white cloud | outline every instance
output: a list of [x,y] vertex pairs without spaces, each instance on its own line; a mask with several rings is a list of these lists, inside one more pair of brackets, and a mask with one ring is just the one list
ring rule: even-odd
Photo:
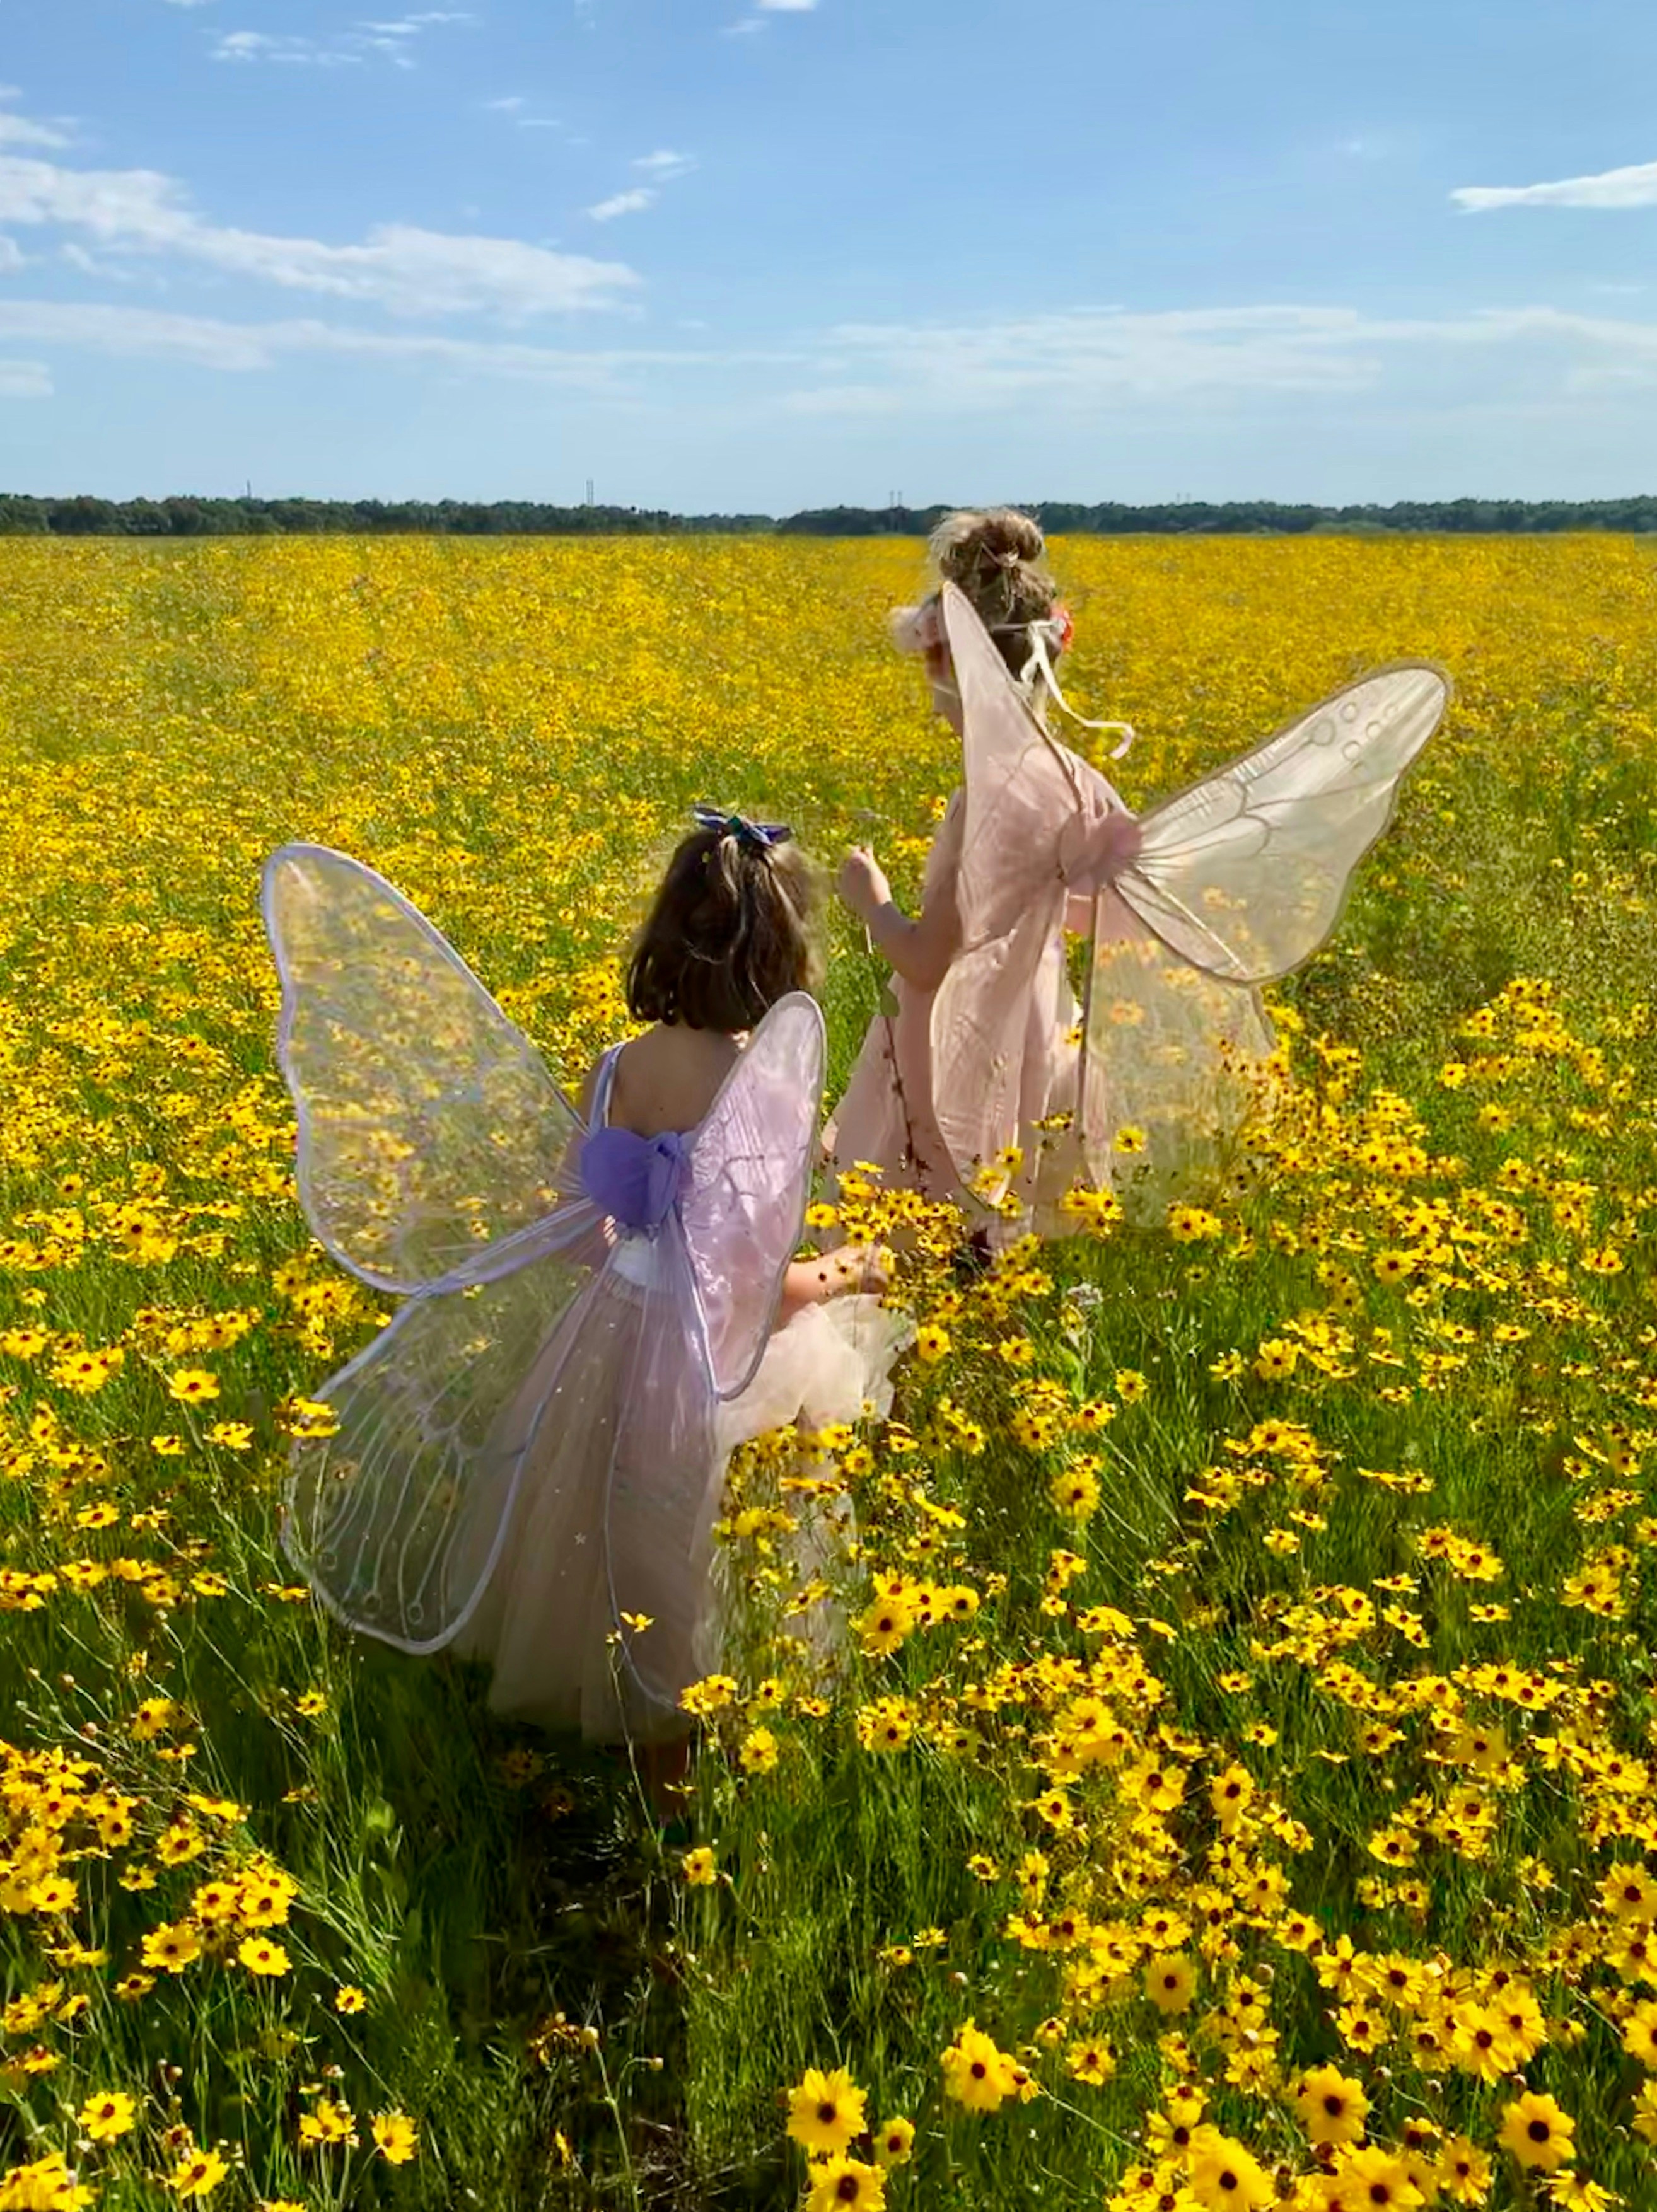
[[487,112],[515,114],[521,112],[528,104],[527,98],[521,95],[514,95],[492,100],[484,103]]
[[372,302],[399,314],[490,313],[511,321],[538,314],[610,307],[638,287],[639,278],[624,264],[551,251],[514,240],[436,233],[407,225],[378,225],[361,244],[339,246],[212,225],[198,218],[174,180],[150,171],[76,171],[41,161],[0,156],[0,223],[54,225],[88,235],[107,253],[175,256],[288,289]]
[[335,67],[359,64],[375,53],[407,70],[416,66],[410,48],[429,27],[475,24],[478,18],[469,11],[428,10],[392,19],[360,21],[354,29],[326,38],[245,30],[220,34],[211,57],[224,63],[286,64],[295,66]]
[[287,357],[320,356],[445,368],[457,373],[501,376],[600,392],[612,392],[628,374],[666,368],[725,368],[741,364],[776,364],[789,358],[782,355],[610,349],[563,349],[510,342],[471,341],[434,334],[368,331],[302,318],[251,325],[122,305],[6,301],[0,296],[0,341],[58,345],[118,358],[150,358],[183,362],[232,374],[269,369]]
[[446,24],[473,24],[478,19],[470,12],[435,10],[417,13],[390,21],[362,22],[358,27],[368,33],[402,39],[416,37],[429,26]]
[[631,167],[662,182],[687,173],[696,167],[695,159],[668,149],[662,149],[635,160]]
[[1624,209],[1657,204],[1657,161],[1616,168],[1594,174],[1523,186],[1458,188],[1450,198],[1466,211],[1485,211],[1501,207],[1546,205],[1598,209]]
[[1435,353],[1443,362],[1482,353],[1500,356],[1504,374],[1553,393],[1657,381],[1657,324],[1530,307],[1432,319],[1372,319],[1349,308],[1260,307],[1133,313],[1116,309],[1064,313],[974,325],[857,325],[829,331],[817,351],[815,381],[779,395],[778,406],[795,415],[976,414],[1033,403],[1068,409],[1146,407],[1252,393],[1337,397],[1380,387],[1398,353]]
[[0,112],[0,145],[24,145],[45,149],[63,149],[71,142],[59,129],[24,118]]
[[1134,313],[1117,309],[1075,311],[977,325],[847,325],[827,333],[824,385],[790,395],[787,403],[795,411],[868,411],[877,391],[952,408],[975,408],[1033,398],[1168,397],[1219,387],[1310,391],[1354,388],[1372,380],[1375,363],[1366,353],[1378,330],[1350,309],[1258,307]]
[[27,258],[13,239],[0,233],[0,275],[15,273],[27,265]]
[[27,399],[51,398],[54,390],[50,370],[46,364],[35,362],[0,360],[0,399]]
[[210,3],[210,0],[169,0],[169,4],[186,9],[192,8]]
[[212,52],[214,61],[243,64],[266,63],[283,65],[334,67],[360,64],[364,58],[361,52],[337,45],[327,45],[305,36],[241,31],[222,35]]
[[863,417],[892,414],[902,410],[903,397],[889,388],[869,385],[842,384],[804,388],[784,395],[780,405],[786,413],[809,417]]
[[588,208],[587,213],[594,222],[606,222],[623,216],[642,211],[653,204],[658,196],[654,190],[647,187],[638,187],[621,191]]
[[800,14],[815,11],[819,0],[753,0],[758,12],[744,16],[724,27],[722,35],[732,37],[752,35],[767,28],[770,16],[779,14]]

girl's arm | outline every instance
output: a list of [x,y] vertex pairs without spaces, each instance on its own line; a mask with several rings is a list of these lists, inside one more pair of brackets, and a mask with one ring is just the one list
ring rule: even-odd
[[920,991],[937,989],[961,945],[959,918],[951,882],[942,896],[933,897],[914,920],[905,915],[893,902],[886,878],[871,852],[860,847],[850,854],[841,870],[838,885],[842,900],[864,924],[874,943],[899,975]]

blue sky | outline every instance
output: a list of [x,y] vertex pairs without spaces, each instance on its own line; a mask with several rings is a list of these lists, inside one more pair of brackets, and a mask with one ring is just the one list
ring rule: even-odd
[[704,509],[1007,498],[1596,496],[1657,489],[1657,18],[1646,0],[492,0],[380,14],[343,0],[4,0],[0,71],[0,488],[128,495],[175,491],[579,499]]

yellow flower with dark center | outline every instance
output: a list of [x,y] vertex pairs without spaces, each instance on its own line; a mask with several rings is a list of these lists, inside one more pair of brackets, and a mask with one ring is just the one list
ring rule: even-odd
[[811,2068],[789,2095],[788,2134],[813,2156],[833,2157],[845,2151],[851,2142],[866,2131],[865,2094],[845,2069],[825,2070]]
[[1199,2131],[1194,2145],[1190,2177],[1191,2191],[1205,2212],[1264,2212],[1276,2202],[1276,2191],[1269,2177],[1242,2143],[1206,2127]]
[[228,2170],[227,2163],[216,2149],[195,2150],[186,2157],[168,2178],[168,2186],[181,2198],[200,2198],[208,2196],[224,2178]]
[[892,2166],[906,2163],[912,2155],[915,2130],[913,2124],[905,2117],[895,2116],[882,2123],[874,2137],[876,2155],[882,2166]]
[[209,1370],[190,1369],[175,1370],[169,1379],[168,1394],[177,1401],[188,1405],[200,1404],[216,1399],[219,1394],[219,1384],[216,1377]]
[[813,2166],[809,2172],[807,2212],[881,2212],[886,2203],[884,2171],[880,2167],[843,2156],[834,2156]]
[[1142,1979],[1144,1993],[1159,2011],[1169,2015],[1185,2011],[1192,2002],[1197,1984],[1197,1972],[1190,1960],[1181,1954],[1154,1956],[1143,1968]]
[[969,2018],[941,2058],[946,2094],[967,2111],[982,2113],[993,2112],[1020,2087],[1017,2063]]
[[371,2129],[375,2145],[382,2157],[393,2165],[407,2162],[416,2157],[417,2148],[417,2132],[415,2122],[402,2112],[392,2111],[375,2115],[372,2119]]
[[91,2140],[97,2142],[114,2140],[130,2131],[135,2124],[136,2107],[133,2099],[121,2093],[105,2093],[88,2099],[79,2110],[78,2123]]
[[201,1948],[198,1937],[187,1922],[161,1925],[144,1935],[141,1948],[144,1966],[175,1974],[182,1972],[187,1966],[200,1955]]
[[264,1937],[249,1936],[238,1946],[237,1956],[241,1964],[257,1977],[276,1977],[286,1972],[290,1964],[289,1955],[283,1947]]
[[1575,2124],[1550,2095],[1528,2092],[1504,2108],[1497,2140],[1524,2169],[1551,2173],[1571,2155]]
[[1360,2083],[1346,2076],[1331,2064],[1313,2069],[1301,2077],[1294,2107],[1313,2147],[1355,2143],[1363,2136],[1369,2103]]

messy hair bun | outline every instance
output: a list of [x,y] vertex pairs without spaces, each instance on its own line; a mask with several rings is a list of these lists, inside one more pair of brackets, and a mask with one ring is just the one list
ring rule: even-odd
[[1057,586],[1042,563],[1045,547],[1042,530],[1033,518],[1015,509],[1002,507],[985,511],[963,510],[947,515],[931,535],[930,551],[941,579],[957,585],[978,615],[1013,674],[1018,675],[1028,658],[1027,626],[1050,617],[1058,599]]

